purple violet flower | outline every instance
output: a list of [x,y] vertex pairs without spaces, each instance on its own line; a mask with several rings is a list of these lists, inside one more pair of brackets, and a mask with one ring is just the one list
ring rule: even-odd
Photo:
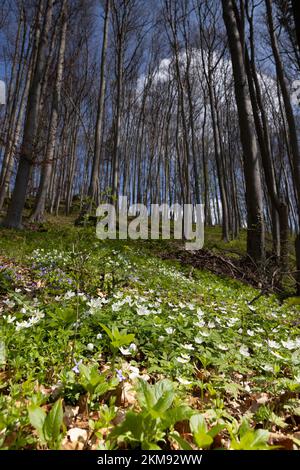
[[80,370],[79,372],[79,365],[82,364],[82,359],[77,362],[74,358],[74,360],[75,365],[72,369],[72,371],[76,373],[77,374],[79,374]]
[[122,372],[121,368],[119,371],[117,368],[116,373],[117,373],[117,377],[120,383],[121,383],[121,382],[126,380],[122,373]]

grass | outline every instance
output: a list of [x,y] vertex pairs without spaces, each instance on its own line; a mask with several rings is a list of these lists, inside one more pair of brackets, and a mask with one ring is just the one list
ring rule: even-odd
[[[181,265],[173,260],[162,260],[155,255],[159,251],[171,249],[167,242],[100,241],[96,239],[93,228],[74,228],[72,218],[50,219],[44,231],[0,231],[0,410],[0,447],[8,449],[83,448],[91,449],[148,448],[240,448],[244,449],[267,448],[277,443],[296,448],[300,444],[296,437],[299,430],[300,350],[299,306],[286,302],[281,305],[275,296],[262,296],[252,303],[259,291],[238,281]],[[245,253],[245,234],[226,245],[220,242],[220,229],[207,230],[206,247],[224,254],[224,250],[240,254]],[[84,439],[70,439],[73,428],[85,430]],[[54,427],[51,414],[55,415],[57,421]]]

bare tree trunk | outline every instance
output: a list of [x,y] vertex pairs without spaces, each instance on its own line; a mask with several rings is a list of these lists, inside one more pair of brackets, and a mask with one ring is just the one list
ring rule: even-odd
[[67,0],[63,0],[61,20],[61,30],[57,65],[56,80],[53,93],[53,97],[48,139],[46,154],[41,175],[38,193],[34,210],[30,221],[43,222],[46,202],[51,175],[57,137],[57,132],[59,117],[59,109],[61,98],[61,94],[64,66],[66,42],[67,26]]
[[205,131],[207,116],[207,105],[205,97],[204,100],[204,114],[202,126],[201,142],[202,146],[202,163],[203,167],[204,189],[204,199],[205,209],[204,207],[205,215],[205,225],[211,226],[212,224],[211,210],[210,203],[209,177],[207,154],[207,146],[205,136]]
[[[24,11],[22,6],[18,22],[17,33],[14,51],[10,77],[7,93],[7,105],[5,110],[5,114],[3,122],[3,128],[6,135],[5,152],[3,159],[0,177],[0,186],[3,185],[3,181],[6,174],[7,165],[10,146],[12,129],[16,114],[16,104],[18,99],[20,88],[21,65],[24,58],[24,50],[26,39],[26,24],[24,20]],[[22,28],[23,24],[23,32],[21,44],[21,50],[19,54],[19,47]],[[13,85],[14,87],[14,92],[12,96]]]
[[78,132],[79,128],[78,122],[75,122],[73,131],[70,138],[70,159],[68,171],[67,182],[65,201],[65,211],[66,215],[69,215],[71,210],[73,194],[74,179],[76,167],[76,148],[78,136]]
[[5,219],[3,223],[5,227],[14,228],[22,228],[22,212],[25,204],[27,189],[35,153],[35,141],[38,124],[42,83],[47,60],[47,56],[48,36],[52,21],[52,13],[54,0],[48,0],[47,3],[43,28],[40,40],[38,47],[37,60],[29,92],[27,108],[24,127],[24,133],[15,185],[11,202]]
[[102,135],[104,112],[104,106],[106,86],[106,77],[105,72],[106,64],[107,48],[108,40],[109,18],[110,14],[111,0],[106,0],[104,27],[103,37],[101,58],[100,81],[100,90],[98,102],[97,118],[95,132],[94,158],[93,158],[89,189],[88,194],[91,199],[91,203],[94,201],[97,188],[97,183],[99,176],[99,169],[101,154]]
[[[24,23],[24,31],[22,45],[22,49],[20,56],[20,64],[18,70],[14,92],[11,98],[10,105],[10,113],[5,150],[2,166],[1,174],[0,193],[0,210],[2,209],[6,195],[8,195],[12,173],[14,165],[14,154],[18,147],[23,119],[25,113],[31,79],[36,60],[36,55],[32,49],[32,38],[29,37],[25,57],[23,53],[23,49],[25,48],[27,39],[26,34],[26,26]],[[37,26],[34,37],[34,43],[37,45],[40,37],[40,30]],[[36,16],[36,23],[40,24],[41,18],[41,11],[39,10]],[[20,99],[19,94],[24,76],[25,74],[25,83]],[[33,33],[32,28],[31,29],[31,33]]]
[[[272,0],[265,0],[267,13],[268,25],[272,49],[275,61],[277,75],[281,92],[282,94],[288,129],[289,140],[292,156],[292,168],[298,207],[298,218],[300,222],[300,157],[298,139],[296,125],[285,75],[281,60],[277,38],[273,22],[272,7]],[[297,291],[300,295],[300,233],[298,233],[295,240],[296,251],[297,273],[296,279],[297,285]]]
[[117,46],[116,55],[117,53],[116,62],[116,88],[117,86],[116,95],[115,113],[114,122],[114,141],[113,148],[112,171],[112,199],[115,204],[118,195],[119,187],[120,157],[121,121],[123,97],[123,74],[124,48],[125,32],[128,12],[127,11],[127,3],[125,2],[122,6],[121,14],[118,10],[118,6],[113,2],[114,14],[114,20],[116,24],[116,48]]
[[255,262],[259,264],[263,261],[265,253],[265,246],[263,208],[263,198],[262,185],[259,161],[259,156],[255,134],[255,128],[244,62],[243,39],[240,35],[234,10],[235,5],[233,0],[222,0],[223,10],[223,16],[226,28],[232,61],[235,89],[236,101],[239,119],[241,140],[243,151],[245,181],[246,185],[246,194],[247,216],[248,229],[247,234],[247,253]]
[[255,52],[253,22],[253,14],[251,17],[247,7],[247,13],[250,29],[250,39],[251,61],[250,61],[247,49],[245,52],[245,61],[251,99],[256,129],[268,191],[272,205],[271,214],[273,233],[273,241],[274,251],[276,255],[280,260],[280,265],[282,272],[288,271],[288,207],[283,198],[279,196],[277,186],[274,166],[271,153],[270,138],[267,118],[261,95],[260,85],[256,69],[255,60]]

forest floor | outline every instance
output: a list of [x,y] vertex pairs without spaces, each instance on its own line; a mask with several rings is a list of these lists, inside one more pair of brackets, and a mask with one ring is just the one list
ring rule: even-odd
[[[300,449],[300,307],[297,299],[279,300],[275,294],[262,295],[250,280],[236,274],[236,269],[243,271],[242,259],[245,251],[245,234],[238,240],[225,245],[219,241],[220,233],[217,228],[207,232],[205,250],[197,255],[187,255],[173,243],[138,241],[98,241],[93,227],[75,228],[72,219],[62,217],[47,224],[44,228],[19,231],[0,230],[0,449],[129,449],[133,448],[152,449],[264,449],[271,448]],[[212,262],[201,263],[204,256]],[[218,270],[223,263],[226,268]]]

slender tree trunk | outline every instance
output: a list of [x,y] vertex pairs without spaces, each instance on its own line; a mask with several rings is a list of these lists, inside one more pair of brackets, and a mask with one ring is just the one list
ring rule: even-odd
[[263,103],[255,62],[255,47],[254,42],[253,19],[248,12],[248,17],[250,28],[250,39],[251,61],[247,50],[245,52],[245,61],[254,118],[256,129],[265,176],[267,186],[272,206],[271,213],[274,252],[280,261],[280,265],[282,272],[288,271],[288,206],[278,193],[274,165],[272,159],[268,121]]
[[[2,209],[5,199],[9,192],[11,177],[14,165],[14,154],[18,147],[26,106],[31,79],[36,60],[36,52],[35,55],[32,45],[32,33],[34,37],[34,44],[38,44],[40,36],[40,28],[36,26],[35,35],[32,27],[28,39],[26,33],[26,28],[24,23],[24,31],[22,43],[22,50],[20,56],[20,60],[14,92],[10,102],[10,119],[7,132],[7,138],[1,172],[0,195],[0,210]],[[41,18],[41,9],[39,9],[36,19],[36,24],[39,25]],[[19,92],[25,75],[25,84],[21,93],[21,97],[19,99]],[[27,39],[28,41],[25,57],[23,53]]]
[[22,212],[24,208],[29,180],[32,167],[34,161],[35,149],[35,140],[38,126],[40,98],[43,78],[46,66],[47,56],[48,36],[52,21],[52,13],[54,0],[48,0],[46,10],[43,29],[38,47],[36,66],[33,75],[28,97],[28,101],[24,127],[24,133],[14,190],[5,220],[3,221],[4,226],[11,228],[22,228]]
[[63,77],[66,44],[67,24],[67,0],[63,0],[61,22],[61,28],[57,66],[56,81],[54,88],[51,115],[50,120],[48,140],[46,154],[41,175],[38,193],[34,210],[30,221],[43,222],[46,203],[51,176],[56,143],[59,117],[59,109],[61,98],[61,93]]
[[259,156],[255,134],[255,127],[245,68],[243,46],[244,41],[240,36],[234,9],[235,5],[233,0],[222,0],[224,22],[226,27],[229,45],[232,61],[235,89],[236,101],[239,119],[241,140],[243,151],[244,169],[246,188],[247,222],[248,223],[247,236],[247,253],[255,263],[259,264],[264,260],[265,250],[265,240],[263,210],[263,194],[259,160]]
[[[300,222],[300,156],[297,131],[295,119],[289,93],[285,75],[280,55],[277,38],[273,22],[272,7],[272,0],[265,0],[267,13],[268,25],[272,49],[275,61],[277,75],[283,100],[286,117],[288,128],[289,141],[292,157],[292,168],[296,194],[298,211],[298,219]],[[300,294],[300,233],[297,233],[295,244],[296,250],[297,276],[296,275],[297,289],[298,294]]]
[[108,40],[109,20],[111,4],[111,0],[106,0],[104,27],[103,37],[101,58],[100,81],[100,89],[98,103],[97,118],[95,132],[94,159],[93,158],[91,175],[88,194],[91,200],[91,204],[94,201],[97,189],[97,183],[99,176],[99,169],[101,154],[102,135],[104,112],[104,106],[106,86],[106,74],[105,74],[107,50]]

